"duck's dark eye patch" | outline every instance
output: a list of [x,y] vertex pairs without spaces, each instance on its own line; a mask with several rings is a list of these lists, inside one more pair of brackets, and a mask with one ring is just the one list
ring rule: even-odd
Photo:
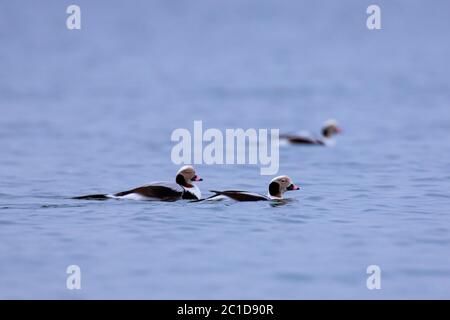
[[184,185],[186,182],[184,176],[182,174],[178,174],[176,177],[176,183],[182,185]]
[[270,183],[269,187],[269,191],[270,195],[275,196],[277,196],[280,192],[280,187],[279,183],[275,182],[271,182],[273,183]]

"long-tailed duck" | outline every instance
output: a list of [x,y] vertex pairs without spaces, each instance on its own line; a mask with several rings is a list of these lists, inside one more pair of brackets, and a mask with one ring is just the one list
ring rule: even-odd
[[280,139],[281,139],[293,144],[321,145],[328,146],[334,146],[336,143],[333,136],[343,131],[340,129],[336,120],[327,120],[324,124],[322,130],[322,138],[316,138],[310,134],[306,133],[296,134],[288,134],[280,135]]
[[181,199],[188,199],[195,200],[201,199],[201,193],[199,188],[192,183],[195,181],[201,181],[203,180],[196,175],[195,169],[191,166],[183,166],[177,173],[175,183],[167,182],[156,182],[129,190],[113,194],[97,194],[75,197],[72,199],[87,200],[125,199],[144,200],[152,200],[173,201]]
[[300,188],[292,183],[291,179],[287,176],[279,176],[273,179],[272,179],[269,185],[268,192],[267,196],[255,193],[245,191],[229,190],[222,191],[210,190],[211,192],[216,193],[212,196],[203,200],[220,200],[228,198],[238,201],[244,202],[245,201],[260,201],[279,200],[283,199],[283,195],[286,191],[297,190]]

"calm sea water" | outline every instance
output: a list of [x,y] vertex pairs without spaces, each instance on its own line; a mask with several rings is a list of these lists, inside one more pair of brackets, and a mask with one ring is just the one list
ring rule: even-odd
[[[449,2],[443,1],[376,1],[382,7],[382,31],[369,31],[365,25],[367,6],[375,1],[280,1],[251,0],[213,1],[133,1],[121,2],[80,0],[83,29],[71,32],[65,28],[66,8],[73,1],[3,1],[0,5],[0,298],[274,298],[450,298],[450,87]],[[95,192],[115,192],[156,180],[172,180],[178,168],[170,160],[170,133],[177,128],[192,128],[194,120],[202,120],[205,128],[279,128],[284,132],[305,129],[318,132],[324,119],[337,118],[345,131],[335,148],[289,147],[280,149],[280,174],[286,174],[304,188],[286,195],[294,200],[285,206],[273,207],[268,203],[215,204],[178,202],[168,203],[129,201],[84,202],[68,199],[72,196]],[[260,175],[258,165],[195,166],[205,180],[199,184],[205,196],[209,189],[235,188],[265,193],[269,177]],[[67,265],[78,264],[82,272],[82,290],[66,290]],[[375,264],[382,269],[382,290],[366,289],[366,267]]]

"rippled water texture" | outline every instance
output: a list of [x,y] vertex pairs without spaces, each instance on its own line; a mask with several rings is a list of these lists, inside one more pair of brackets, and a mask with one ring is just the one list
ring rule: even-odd
[[[65,26],[67,1],[1,1],[0,8],[0,298],[349,298],[450,298],[450,164],[449,9],[449,1],[375,1],[382,7],[382,31],[369,31],[366,27],[368,1],[270,1],[260,0],[202,1],[80,1],[83,29],[69,32]],[[324,119],[337,118],[344,129],[335,148],[283,147],[280,151],[280,174],[287,174],[303,188],[287,195],[293,200],[283,206],[272,207],[269,203],[210,203],[115,201],[94,202],[69,200],[71,196],[96,192],[115,192],[156,180],[172,180],[178,167],[170,160],[170,135],[175,128],[192,128],[193,120],[203,120],[204,128],[279,128],[283,133],[305,129],[318,132]],[[195,166],[204,179],[199,185],[206,196],[210,189],[233,188],[265,193],[270,177],[260,175],[258,165]],[[66,267],[72,264],[81,266],[82,290],[66,290]],[[375,264],[382,269],[382,290],[366,289],[366,267]]]

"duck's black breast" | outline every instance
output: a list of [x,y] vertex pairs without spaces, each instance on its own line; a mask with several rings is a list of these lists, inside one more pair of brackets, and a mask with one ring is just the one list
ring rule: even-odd
[[187,191],[189,190],[184,190],[183,194],[182,195],[182,199],[193,200],[199,200],[199,199],[194,193]]

